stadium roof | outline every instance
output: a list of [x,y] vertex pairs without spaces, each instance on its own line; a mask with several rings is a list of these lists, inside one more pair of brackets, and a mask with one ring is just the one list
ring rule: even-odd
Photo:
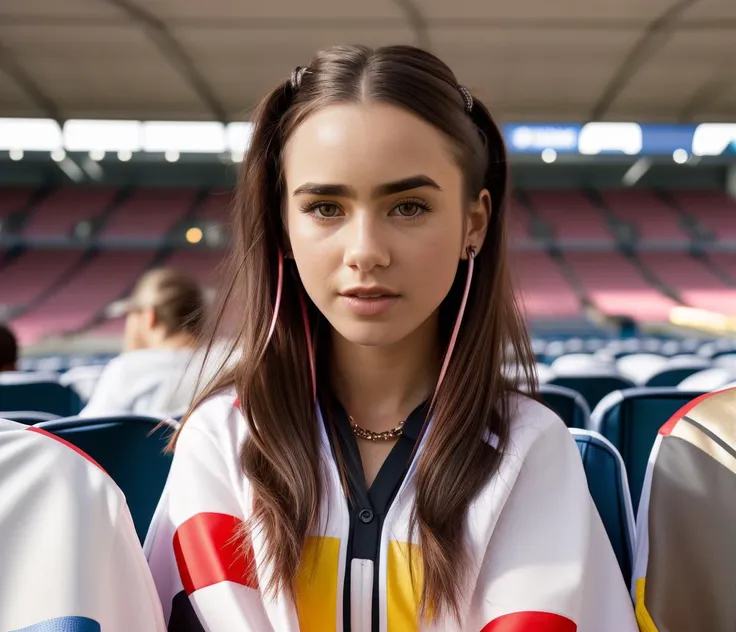
[[293,66],[306,64],[315,50],[336,43],[357,42],[371,45],[414,43],[434,51],[454,68],[460,79],[506,120],[575,121],[598,120],[661,121],[736,121],[736,2],[729,0],[417,0],[109,0],[2,0],[0,7],[0,116],[73,118],[210,119],[227,121],[241,119],[266,91],[288,76]]

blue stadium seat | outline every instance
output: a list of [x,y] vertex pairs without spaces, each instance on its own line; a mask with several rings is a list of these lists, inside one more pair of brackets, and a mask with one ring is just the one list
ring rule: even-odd
[[48,413],[35,411],[0,411],[0,419],[5,419],[25,424],[32,425],[42,422],[56,420],[60,418],[59,416]]
[[590,410],[586,402],[581,395],[577,392],[567,388],[546,384],[542,384],[539,389],[540,398],[545,405],[556,413],[564,422],[570,428],[586,428],[589,422],[590,414]]
[[122,490],[125,495],[139,538],[143,542],[166,481],[171,463],[171,456],[163,451],[173,431],[171,426],[162,426],[159,419],[133,415],[98,418],[74,418],[40,423],[36,426],[63,438],[82,450],[101,465]]
[[624,578],[628,584],[632,572],[633,550],[635,529],[633,509],[628,487],[626,471],[621,456],[612,444],[598,433],[577,429],[570,430],[576,442],[581,455],[591,496],[600,515],[618,561]]
[[630,388],[634,388],[635,384],[629,380],[615,375],[559,375],[547,382],[550,384],[560,386],[574,390],[581,394],[588,404],[592,411],[603,397],[614,391]]
[[672,367],[664,369],[649,378],[643,386],[650,387],[674,387],[681,383],[683,380],[696,373],[702,371],[705,367],[687,366],[681,367]]
[[680,408],[704,393],[701,392],[679,391],[674,388],[633,388],[612,393],[602,400],[592,413],[590,427],[604,436],[618,449],[626,466],[635,512],[637,509],[650,453],[660,427]]
[[72,389],[55,382],[34,382],[30,383],[8,384],[0,384],[0,410],[29,410],[49,413],[63,417],[77,415],[81,409],[81,401],[77,393]]

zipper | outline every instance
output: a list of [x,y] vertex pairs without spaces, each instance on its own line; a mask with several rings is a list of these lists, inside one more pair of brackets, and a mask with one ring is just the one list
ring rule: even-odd
[[351,563],[350,574],[351,572],[350,618],[351,632],[372,632],[372,610],[373,594],[374,566],[372,560],[354,559]]

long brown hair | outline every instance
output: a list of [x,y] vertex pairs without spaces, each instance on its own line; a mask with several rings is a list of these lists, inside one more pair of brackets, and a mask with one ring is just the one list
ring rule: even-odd
[[[301,562],[305,539],[317,530],[322,489],[318,423],[313,399],[305,327],[300,310],[301,283],[295,265],[287,263],[281,307],[274,335],[266,344],[277,288],[279,249],[286,249],[283,216],[284,194],[281,162],[284,145],[297,126],[314,111],[334,103],[385,102],[404,108],[438,128],[450,139],[464,176],[468,202],[475,199],[484,187],[490,191],[492,210],[485,244],[475,261],[476,271],[458,341],[434,408],[434,419],[416,468],[416,500],[411,526],[420,543],[423,580],[421,610],[439,617],[445,610],[458,617],[465,546],[462,529],[469,503],[498,468],[507,440],[511,415],[509,394],[519,391],[518,383],[502,375],[503,364],[510,360],[522,368],[517,379],[534,385],[533,355],[509,278],[506,229],[507,161],[502,137],[485,106],[476,99],[469,113],[452,71],[432,54],[406,45],[375,49],[359,46],[339,46],[318,53],[306,71],[297,73],[267,95],[254,112],[252,141],[240,175],[233,216],[234,243],[229,259],[229,282],[212,328],[210,344],[228,321],[236,324],[233,349],[241,358],[209,384],[193,408],[214,393],[235,386],[249,431],[241,453],[242,468],[253,489],[253,507],[243,537],[257,529],[266,536],[265,562],[271,570],[267,590],[294,593],[294,581]],[[461,263],[453,287],[440,308],[440,338],[447,342],[459,307],[467,266]],[[326,329],[317,309],[309,301],[309,319],[314,330]],[[487,441],[489,434],[495,435],[494,447]],[[338,453],[338,468],[346,470]]]

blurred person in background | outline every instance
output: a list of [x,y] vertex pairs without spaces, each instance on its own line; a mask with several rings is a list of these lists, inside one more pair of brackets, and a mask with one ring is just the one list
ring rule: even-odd
[[192,400],[193,390],[177,388],[185,374],[192,370],[193,359],[205,318],[205,299],[202,291],[193,279],[173,269],[157,269],[146,273],[139,281],[130,297],[120,304],[114,305],[112,311],[126,315],[123,353],[109,363],[100,377],[90,400],[80,415],[91,417],[130,413],[162,417],[176,415],[187,409]]
[[17,370],[18,352],[18,345],[16,337],[10,329],[3,324],[0,324],[0,372],[9,372]]

